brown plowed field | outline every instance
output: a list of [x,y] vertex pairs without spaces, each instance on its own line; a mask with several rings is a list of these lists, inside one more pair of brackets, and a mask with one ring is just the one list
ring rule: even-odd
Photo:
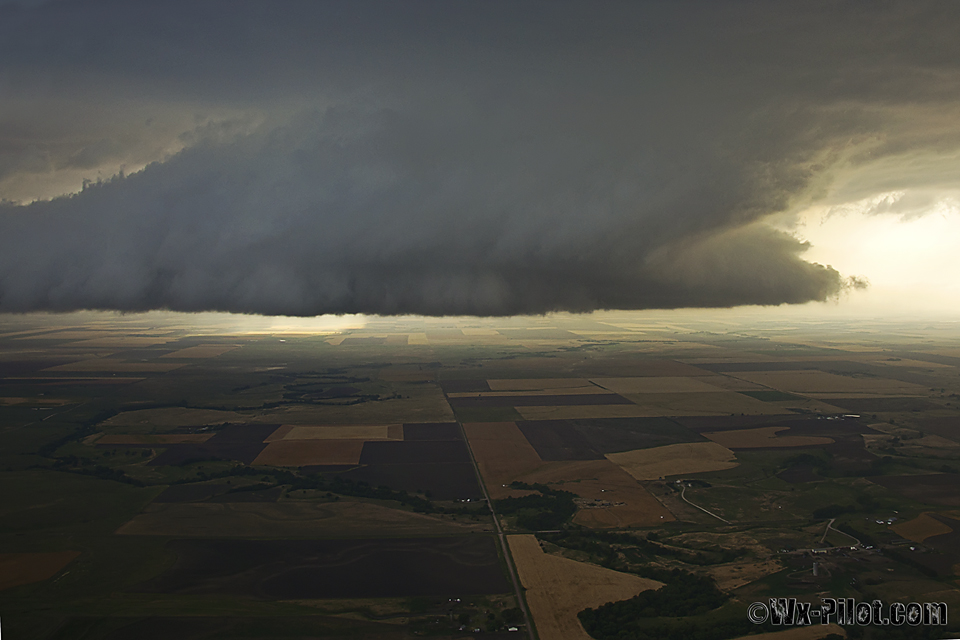
[[535,471],[519,477],[521,481],[532,484],[540,483],[574,493],[584,499],[610,502],[617,506],[594,508],[580,508],[574,517],[572,522],[591,528],[621,528],[655,526],[676,519],[665,507],[630,475],[609,460],[588,460],[584,461],[548,462]]
[[631,598],[646,590],[659,588],[663,583],[544,553],[534,535],[509,535],[507,539],[522,584],[527,590],[525,595],[540,637],[555,640],[592,640],[580,624],[577,614],[583,609],[594,608],[607,603]]
[[534,470],[544,464],[542,460],[514,422],[495,422],[493,423],[468,423],[463,425],[470,446],[491,499],[506,498],[510,490],[504,486],[515,480],[521,475]]
[[363,448],[364,440],[282,440],[271,442],[263,450],[253,461],[253,465],[293,466],[358,464]]
[[0,590],[11,588],[16,586],[44,581],[52,577],[58,573],[75,558],[80,555],[80,551],[61,551],[59,552],[35,553],[6,553],[0,554]]

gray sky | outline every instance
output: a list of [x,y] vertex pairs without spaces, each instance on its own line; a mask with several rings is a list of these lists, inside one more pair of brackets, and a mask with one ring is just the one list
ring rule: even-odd
[[0,3],[0,222],[0,311],[96,309],[218,311],[292,315],[338,313],[499,314],[796,303],[834,298],[870,279],[869,256],[838,270],[803,241],[811,219],[834,220],[852,207],[866,220],[893,215],[903,222],[938,213],[953,218],[960,156],[960,4],[952,2],[579,2],[164,2]]

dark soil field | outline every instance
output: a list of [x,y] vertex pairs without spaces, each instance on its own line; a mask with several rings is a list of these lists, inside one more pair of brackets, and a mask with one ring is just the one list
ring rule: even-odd
[[[612,418],[573,420],[563,421],[568,423],[585,438],[588,443],[597,451],[604,454],[685,442],[693,442],[706,441],[703,437],[669,418],[661,417],[647,418]],[[527,424],[537,424],[535,421]]]
[[191,460],[216,459],[234,460],[248,464],[253,462],[266,446],[263,441],[280,426],[279,425],[243,424],[234,424],[219,429],[213,437],[203,443],[176,444],[166,445],[166,450],[151,461],[149,465],[178,465]]
[[403,425],[403,439],[406,441],[458,441],[462,440],[462,434],[458,423],[413,423]]
[[473,466],[469,463],[428,463],[424,464],[375,464],[354,469],[340,475],[354,481],[363,481],[375,487],[383,485],[395,490],[404,490],[410,493],[428,491],[431,499],[442,500],[468,499],[475,500],[482,497]]
[[167,546],[178,555],[175,565],[160,576],[142,584],[134,590],[141,593],[234,595],[274,600],[332,598],[365,598],[419,596],[458,596],[505,593],[511,588],[503,571],[493,537],[476,535],[470,537],[346,540],[172,540]]
[[910,499],[923,503],[950,506],[960,506],[960,493],[956,490],[960,483],[960,474],[946,473],[939,474],[902,476],[881,476],[867,478],[871,481],[901,494]]
[[451,407],[455,409],[532,406],[568,406],[591,405],[615,405],[632,404],[630,400],[616,394],[575,394],[573,395],[548,395],[461,397],[448,398]]
[[517,422],[517,426],[536,451],[543,461],[589,460],[603,459],[603,454],[592,447],[589,442],[569,421],[564,420],[550,421]]
[[926,433],[933,434],[952,439],[956,441],[960,441],[960,416],[928,418],[919,421],[920,428]]
[[437,463],[470,463],[470,455],[463,440],[450,441],[406,440],[404,441],[372,441],[364,443],[360,463],[365,465],[380,464],[414,464]]

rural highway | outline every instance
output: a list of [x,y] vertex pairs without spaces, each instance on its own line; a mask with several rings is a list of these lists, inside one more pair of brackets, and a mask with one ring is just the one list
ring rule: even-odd
[[482,478],[480,474],[479,469],[462,424],[458,421],[463,439],[466,444],[480,487],[490,510],[499,541],[514,587],[518,604],[522,612],[530,640],[536,640],[525,600],[522,595],[521,586],[518,575],[510,554],[508,545],[497,515]]

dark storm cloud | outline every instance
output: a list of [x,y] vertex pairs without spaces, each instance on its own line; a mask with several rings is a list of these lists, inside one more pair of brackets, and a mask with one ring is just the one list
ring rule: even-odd
[[804,244],[759,222],[765,217],[824,194],[834,177],[899,155],[960,148],[959,132],[944,114],[958,106],[955,5],[804,4],[789,11],[769,3],[534,4],[530,3],[53,3],[30,9],[0,5],[0,60],[0,85],[11,115],[0,123],[0,188],[81,170],[157,160],[141,171],[60,199],[0,207],[0,311],[76,308],[210,310],[299,315],[348,312],[491,315],[569,310],[796,303],[829,298],[851,284],[832,268],[803,261]]

